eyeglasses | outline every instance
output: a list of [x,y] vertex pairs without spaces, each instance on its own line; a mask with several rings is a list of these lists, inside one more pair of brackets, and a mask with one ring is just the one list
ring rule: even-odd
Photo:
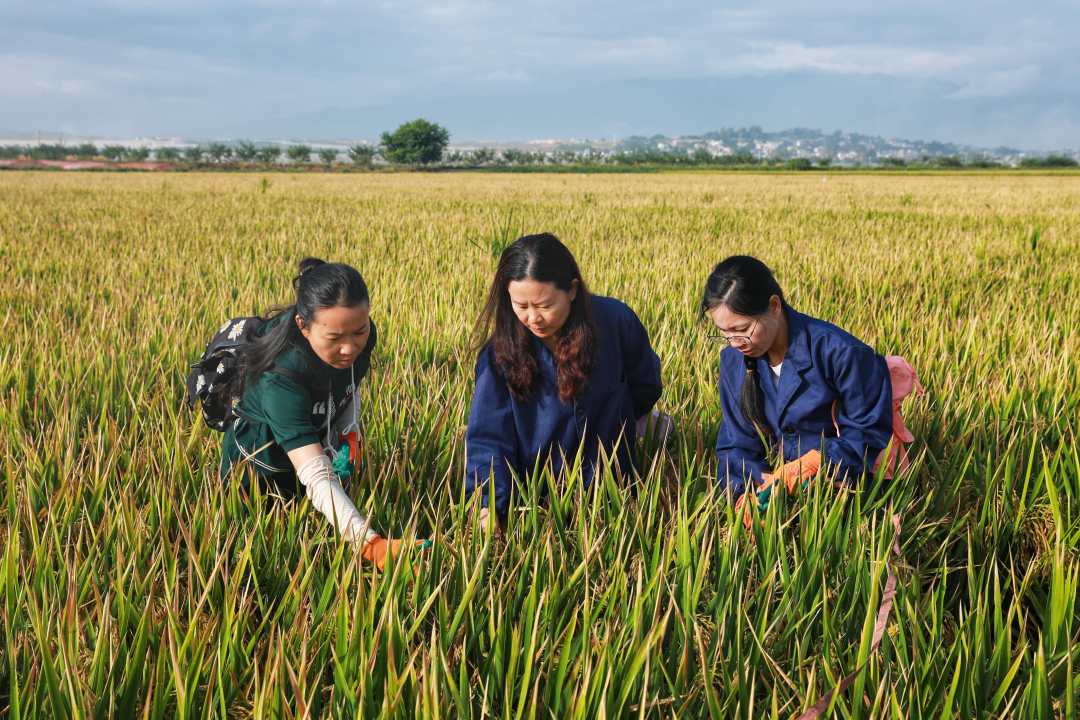
[[719,342],[724,342],[733,346],[743,346],[751,344],[753,335],[758,321],[756,319],[750,329],[749,334],[745,335],[725,335],[721,333],[710,333],[708,337],[710,341]]

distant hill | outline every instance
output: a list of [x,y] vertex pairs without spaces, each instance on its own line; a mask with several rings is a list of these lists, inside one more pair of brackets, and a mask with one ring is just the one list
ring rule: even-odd
[[[757,126],[745,128],[727,128],[696,135],[670,136],[661,135],[629,137],[616,143],[613,149],[622,152],[640,151],[685,152],[705,151],[713,155],[729,155],[750,154],[757,158],[787,159],[804,158],[815,160],[830,159],[837,164],[875,164],[892,159],[908,162],[947,157],[956,157],[968,161],[983,159],[1013,165],[1026,157],[1040,157],[1046,154],[1006,147],[982,148],[954,143],[891,138],[840,131],[828,133],[819,130],[800,128],[769,132]],[[1080,152],[1064,150],[1063,155],[1080,159]]]

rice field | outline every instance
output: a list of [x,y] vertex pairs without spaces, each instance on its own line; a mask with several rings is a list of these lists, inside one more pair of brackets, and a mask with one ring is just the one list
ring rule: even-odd
[[[614,176],[478,174],[260,175],[57,174],[0,172],[0,391],[0,718],[65,717],[788,718],[827,698],[824,715],[839,718],[1075,718],[1080,697],[1080,442],[1080,175],[671,174]],[[530,496],[550,485],[549,499],[512,515],[503,539],[475,527],[473,507],[462,503],[463,434],[473,380],[469,335],[502,244],[523,232],[554,231],[575,253],[592,291],[624,299],[641,317],[663,362],[665,392],[658,407],[674,416],[679,433],[667,447],[639,447],[647,474],[632,491],[606,479],[588,493],[570,479],[531,478]],[[385,533],[430,536],[435,546],[377,575],[309,507],[224,491],[216,479],[219,438],[181,404],[186,368],[222,321],[288,301],[297,260],[305,254],[355,264],[371,288],[380,344],[363,391],[367,462],[349,491]],[[845,327],[884,354],[903,354],[918,371],[928,394],[905,406],[917,460],[909,473],[854,493],[817,485],[801,496],[774,501],[749,535],[713,486],[718,353],[695,311],[711,265],[737,251],[770,263],[792,306]],[[879,649],[870,653],[875,619],[891,574],[896,594]],[[848,673],[857,673],[849,688],[827,696]]]

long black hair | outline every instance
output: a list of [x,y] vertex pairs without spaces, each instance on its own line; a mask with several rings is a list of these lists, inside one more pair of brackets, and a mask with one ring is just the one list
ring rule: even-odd
[[[703,315],[722,305],[726,306],[734,313],[746,316],[755,316],[763,314],[768,310],[771,297],[775,295],[785,304],[783,293],[771,271],[762,261],[750,256],[731,256],[716,265],[707,279],[702,297],[700,310]],[[753,425],[767,447],[771,446],[773,438],[764,410],[764,399],[757,367],[757,359],[749,356],[744,356],[746,375],[742,388],[740,403],[743,414]]]
[[328,263],[318,258],[306,257],[300,261],[297,276],[292,280],[296,299],[291,305],[271,311],[263,320],[281,319],[269,332],[241,348],[238,357],[244,386],[254,383],[261,374],[272,368],[281,354],[293,346],[305,347],[307,343],[295,321],[296,316],[308,327],[313,323],[315,314],[319,309],[333,307],[355,307],[369,302],[368,289],[359,272],[350,265],[339,263]]
[[568,403],[582,390],[595,362],[596,346],[596,328],[591,309],[590,297],[577,264],[570,250],[551,233],[521,236],[502,252],[485,306],[474,327],[474,345],[481,346],[490,342],[497,367],[502,373],[513,396],[521,401],[532,395],[537,373],[537,361],[528,330],[515,314],[508,293],[509,282],[526,279],[552,283],[562,291],[570,292],[577,280],[577,289],[567,319],[558,332],[555,353],[558,392],[561,400]]

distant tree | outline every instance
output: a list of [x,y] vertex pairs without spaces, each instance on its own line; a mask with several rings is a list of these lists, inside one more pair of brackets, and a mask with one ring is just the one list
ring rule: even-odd
[[281,155],[282,151],[280,147],[275,145],[269,145],[257,149],[257,158],[259,162],[269,164],[277,162]]
[[323,164],[329,167],[332,165],[337,158],[338,153],[336,149],[332,148],[323,148],[318,151],[318,155]]
[[384,132],[381,137],[382,154],[389,162],[411,165],[436,163],[441,160],[444,151],[449,141],[449,132],[443,127],[421,118],[401,125],[392,133]]
[[833,159],[830,157],[825,157],[823,158],[819,158],[816,163],[818,167],[823,168],[827,168],[831,166]]
[[73,149],[73,154],[80,159],[90,159],[98,155],[98,148],[92,143],[81,143]]
[[132,148],[127,148],[123,156],[126,161],[139,162],[147,160],[150,154],[150,150],[145,147],[134,147]]
[[985,169],[1002,167],[1002,164],[992,158],[984,156],[980,156],[978,157],[973,157],[966,163],[968,167]]
[[751,153],[743,151],[720,157],[713,159],[717,164],[726,165],[753,165],[759,162],[757,158]]
[[234,148],[234,154],[239,161],[249,163],[255,160],[258,156],[258,150],[254,144],[248,141],[240,141]]
[[111,161],[119,161],[124,156],[126,149],[124,146],[118,145],[107,145],[102,148],[101,153],[104,157]]
[[958,156],[943,156],[935,158],[934,163],[936,165],[943,168],[956,168],[963,167],[963,161]]
[[1070,157],[1061,155],[1052,155],[1054,154],[1039,158],[1025,158],[1019,163],[1023,167],[1049,168],[1062,167],[1076,167],[1078,164],[1076,160]]
[[577,163],[578,157],[572,150],[561,149],[554,152],[552,156],[555,163],[565,165]]
[[224,143],[211,143],[208,147],[207,152],[214,162],[221,163],[228,159],[232,156],[232,148]]
[[15,145],[6,145],[4,146],[0,146],[0,158],[7,159],[16,159],[24,155],[26,150],[23,146]]
[[908,164],[903,158],[894,156],[881,158],[881,164],[885,166],[898,167],[904,167]]
[[349,147],[348,154],[353,163],[362,166],[371,166],[377,149],[369,145],[361,144],[356,144]]
[[162,162],[175,162],[179,160],[181,156],[181,153],[179,149],[174,147],[163,147],[155,149],[154,153],[155,159]]
[[691,163],[699,165],[704,165],[711,164],[714,156],[707,150],[703,148],[696,148],[690,156]]
[[196,145],[188,147],[184,151],[184,156],[186,160],[192,163],[199,163],[204,159],[205,151],[201,146]]
[[31,147],[29,152],[30,156],[35,159],[54,160],[62,160],[69,154],[69,148],[61,144],[46,143],[42,143]]
[[813,165],[810,159],[803,157],[789,159],[786,163],[787,169],[803,171],[812,169]]
[[1077,160],[1071,157],[1060,155],[1048,155],[1044,161],[1044,166],[1049,167],[1077,167],[1078,163]]
[[470,159],[473,165],[485,165],[494,163],[496,155],[495,150],[490,148],[479,148],[473,151],[472,151]]
[[295,163],[309,163],[312,150],[310,146],[302,144],[295,145],[289,146],[286,152],[287,155],[290,160]]
[[513,148],[509,148],[502,151],[502,158],[508,165],[523,165],[527,163],[529,158],[526,152]]

